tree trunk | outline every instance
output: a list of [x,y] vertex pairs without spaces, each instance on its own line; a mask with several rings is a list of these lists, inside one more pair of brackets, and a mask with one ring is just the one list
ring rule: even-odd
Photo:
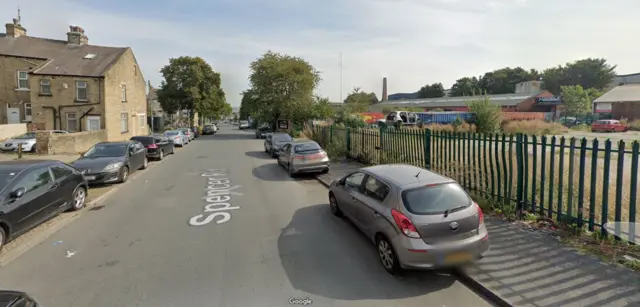
[[195,112],[194,108],[191,108],[189,114],[189,128],[194,127],[194,112]]

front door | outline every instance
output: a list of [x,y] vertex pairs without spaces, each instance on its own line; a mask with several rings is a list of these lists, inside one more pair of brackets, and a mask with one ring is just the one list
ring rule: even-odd
[[7,123],[10,124],[17,124],[21,122],[20,117],[20,108],[7,108]]

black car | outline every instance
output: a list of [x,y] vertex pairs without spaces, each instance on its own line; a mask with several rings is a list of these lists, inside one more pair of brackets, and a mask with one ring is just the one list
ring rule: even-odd
[[269,127],[261,127],[256,130],[255,135],[256,139],[265,139],[267,134],[272,133],[272,129]]
[[279,151],[284,145],[295,140],[288,134],[286,133],[277,132],[279,133],[272,133],[267,135],[264,142],[264,146],[265,152],[269,153],[272,157],[276,158]]
[[88,183],[80,171],[60,161],[46,160],[17,160],[0,163],[0,248],[9,241],[62,212],[68,210],[78,210],[84,207],[87,194]]
[[147,157],[159,160],[163,159],[166,154],[175,154],[175,147],[174,143],[167,138],[163,136],[136,136],[129,139],[133,141],[137,141],[141,143],[146,147],[147,151]]
[[40,306],[34,299],[24,292],[16,291],[0,290],[0,307],[36,307]]
[[202,130],[202,134],[205,135],[214,135],[217,131],[217,129],[215,129],[214,125],[204,125]]
[[143,144],[138,141],[126,141],[124,142],[105,142],[97,143],[86,152],[77,160],[71,163],[73,166],[81,170],[90,184],[111,183],[122,183],[127,181],[129,174],[139,169],[146,169],[148,165],[147,151]]

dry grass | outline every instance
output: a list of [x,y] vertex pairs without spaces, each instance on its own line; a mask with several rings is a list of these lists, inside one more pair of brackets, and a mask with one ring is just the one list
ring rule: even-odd
[[627,123],[629,126],[630,130],[639,131],[640,131],[640,120],[634,120],[632,121]]
[[542,120],[524,120],[522,121],[510,121],[506,123],[502,126],[503,131],[510,134],[521,133],[532,135],[539,135],[560,134],[568,132],[570,130],[568,128],[558,123],[552,122],[546,122]]

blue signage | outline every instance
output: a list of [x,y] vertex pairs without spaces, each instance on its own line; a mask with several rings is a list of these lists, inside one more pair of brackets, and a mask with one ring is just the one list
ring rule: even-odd
[[552,96],[550,97],[536,97],[536,103],[541,104],[548,104],[553,105],[562,104],[562,97],[560,96]]

